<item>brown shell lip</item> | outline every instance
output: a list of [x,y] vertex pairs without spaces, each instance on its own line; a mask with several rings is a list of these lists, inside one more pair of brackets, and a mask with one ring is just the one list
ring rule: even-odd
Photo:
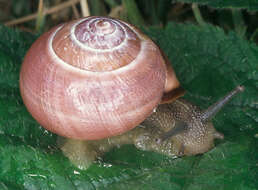
[[161,104],[166,104],[174,102],[176,99],[184,95],[185,93],[185,91],[181,86],[177,88],[170,91],[171,92],[164,93],[162,99]]

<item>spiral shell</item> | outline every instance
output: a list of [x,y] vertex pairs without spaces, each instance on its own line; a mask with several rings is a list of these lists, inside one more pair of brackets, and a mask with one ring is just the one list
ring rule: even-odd
[[26,55],[21,69],[20,78],[20,90],[25,105],[34,118],[45,128],[55,133],[69,138],[94,140],[117,135],[132,129],[140,123],[148,116],[161,100],[166,80],[166,69],[163,58],[157,46],[147,37],[136,28],[122,21],[104,17],[89,17],[70,22],[56,27],[41,36],[32,46]]

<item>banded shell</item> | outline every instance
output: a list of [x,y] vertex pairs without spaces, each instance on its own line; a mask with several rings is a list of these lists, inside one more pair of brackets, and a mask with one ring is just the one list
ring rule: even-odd
[[165,88],[166,78],[166,68],[163,57],[158,47],[146,36],[133,26],[122,21],[110,18],[102,17],[87,17],[82,19],[63,24],[55,27],[41,36],[31,47],[27,53],[23,62],[20,75],[20,89],[23,100],[28,110],[37,121],[45,128],[59,135],[69,138],[91,140],[100,139],[120,134],[125,132],[135,127],[151,114],[152,110],[158,105],[161,100]]

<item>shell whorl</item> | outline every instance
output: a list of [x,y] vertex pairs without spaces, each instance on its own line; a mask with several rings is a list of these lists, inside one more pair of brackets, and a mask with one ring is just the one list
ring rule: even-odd
[[103,17],[88,17],[75,21],[69,22],[54,28],[41,36],[36,40],[27,53],[23,62],[20,75],[20,85],[21,95],[27,108],[34,118],[43,126],[47,129],[55,133],[69,138],[94,140],[109,137],[123,133],[135,127],[145,119],[160,102],[164,91],[166,79],[166,69],[163,58],[159,49],[154,43],[136,28],[119,20]]
[[127,65],[134,61],[140,53],[142,51],[144,51],[143,44],[144,42],[140,39],[142,34],[134,27],[121,21],[104,17],[88,17],[81,20],[66,24],[57,29],[55,33],[52,37],[52,43],[50,45],[58,58],[66,63],[83,70],[98,72],[112,71],[118,69]]

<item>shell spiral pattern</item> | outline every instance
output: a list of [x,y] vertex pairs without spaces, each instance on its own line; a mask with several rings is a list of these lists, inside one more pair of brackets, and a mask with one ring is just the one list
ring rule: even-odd
[[141,41],[133,29],[124,23],[110,18],[94,17],[90,19],[86,18],[74,24],[68,25],[59,29],[53,37],[52,44],[54,51],[59,58],[68,63],[83,70],[94,71],[111,71],[122,67],[132,62],[139,55],[141,48]]
[[45,128],[59,135],[76,139],[89,139],[87,140],[99,139],[120,134],[134,128],[148,116],[160,101],[163,93],[166,79],[166,70],[163,58],[158,48],[152,41],[133,26],[122,21],[110,18],[102,17],[87,17],[82,19],[63,24],[55,27],[41,36],[32,46],[26,55],[21,69],[20,78],[20,89],[23,100],[28,110],[37,121]]

